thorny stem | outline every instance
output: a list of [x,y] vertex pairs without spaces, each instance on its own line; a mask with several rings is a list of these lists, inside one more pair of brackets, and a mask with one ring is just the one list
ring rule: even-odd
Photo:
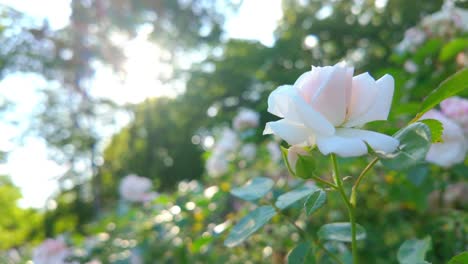
[[356,233],[356,222],[354,208],[355,204],[351,204],[344,190],[343,184],[339,172],[338,165],[335,154],[331,154],[331,158],[333,166],[333,176],[336,183],[338,187],[338,190],[347,208],[350,222],[351,222],[351,233],[352,239],[351,243],[353,260],[353,264],[358,264],[357,244]]

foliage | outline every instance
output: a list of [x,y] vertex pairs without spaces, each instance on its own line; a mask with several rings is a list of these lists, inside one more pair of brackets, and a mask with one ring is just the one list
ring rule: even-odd
[[[43,213],[18,207],[19,191],[4,177],[0,184],[1,215],[0,224],[1,250],[15,247],[21,254],[21,263],[30,259],[32,247],[45,237],[65,236],[76,260],[82,264],[96,259],[106,263],[131,263],[135,258],[150,264],[156,259],[162,263],[299,263],[352,263],[351,243],[354,229],[362,263],[459,263],[465,257],[468,216],[466,212],[466,161],[451,168],[441,168],[424,161],[432,143],[440,142],[443,132],[442,124],[434,120],[417,121],[422,114],[453,94],[466,95],[467,67],[456,59],[461,54],[466,56],[466,32],[452,31],[443,36],[430,35],[420,44],[401,50],[399,44],[409,27],[417,25],[422,16],[439,10],[442,1],[387,1],[383,8],[372,1],[283,1],[284,15],[279,24],[274,45],[268,48],[256,42],[237,40],[219,41],[222,18],[217,1],[134,1],[92,1],[90,6],[74,0],[71,27],[55,32],[45,27],[39,29],[23,27],[15,49],[0,58],[2,74],[12,70],[37,71],[51,80],[60,80],[60,87],[44,89],[48,105],[37,120],[38,131],[55,151],[55,159],[71,165],[71,170],[61,180],[72,179],[73,188],[63,188],[55,198],[58,206]],[[370,71],[374,76],[392,73],[396,82],[394,108],[388,122],[374,122],[365,127],[394,135],[401,143],[395,153],[371,153],[372,160],[357,158],[333,160],[341,167],[332,174],[329,160],[312,149],[305,149],[311,154],[299,157],[293,169],[287,160],[288,149],[282,148],[285,165],[271,155],[267,144],[280,145],[275,140],[261,135],[264,123],[272,118],[266,111],[268,94],[278,85],[291,82],[311,65],[333,64],[344,59],[356,66],[356,71]],[[187,70],[177,69],[174,75],[185,81],[186,91],[176,98],[158,98],[125,107],[132,115],[132,120],[108,141],[102,153],[103,163],[98,162],[103,141],[99,133],[100,127],[111,123],[117,108],[112,102],[92,98],[88,87],[81,85],[93,77],[89,61],[98,60],[120,70],[120,51],[106,39],[109,34],[122,31],[131,36],[148,23],[152,25],[154,40],[176,56],[201,48],[208,57]],[[259,112],[261,126],[235,133],[241,144],[226,154],[227,168],[221,175],[213,176],[206,172],[205,164],[215,150],[203,141],[210,138],[219,144],[218,131],[229,125],[235,114],[244,106]],[[160,196],[146,203],[130,203],[118,198],[119,181],[130,172],[151,178]],[[254,144],[256,151],[253,158],[244,157],[240,149],[247,144]],[[50,51],[37,44],[49,40],[56,44],[56,54],[47,57]],[[13,41],[6,32],[17,26],[3,26],[0,31],[4,44]],[[38,68],[18,64],[26,52]],[[81,173],[76,166],[84,160],[92,166]],[[58,55],[69,48],[75,56],[68,60]],[[8,9],[3,15],[15,21],[20,15]],[[345,218],[352,213],[359,224],[355,226]],[[348,212],[345,206],[359,204],[359,210]],[[0,260],[12,261],[7,251],[1,253]],[[89,46],[84,45],[86,38],[98,39]],[[97,24],[97,33],[89,29],[94,20]],[[316,37],[315,46],[305,40]],[[407,239],[428,236],[422,240]]]

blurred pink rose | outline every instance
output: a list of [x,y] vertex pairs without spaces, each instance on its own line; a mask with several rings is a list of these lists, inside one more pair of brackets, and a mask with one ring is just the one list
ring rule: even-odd
[[278,121],[267,123],[264,134],[276,134],[291,145],[312,146],[317,145],[319,151],[326,155],[333,152],[342,157],[351,157],[364,155],[368,153],[367,142],[375,151],[386,152],[393,152],[400,143],[392,137],[372,131],[357,129],[369,122],[377,120],[386,120],[391,106],[394,89],[394,80],[392,76],[386,75],[375,81],[367,72],[353,77],[353,68],[337,65],[324,67],[312,67],[312,70],[301,75],[294,85],[284,85],[279,87],[271,93],[268,99],[268,111],[282,119]]
[[443,115],[442,113],[436,110],[431,110],[425,113],[421,119],[435,119],[441,122],[444,129],[442,137],[443,141],[442,143],[438,143],[432,144],[426,157],[427,161],[438,165],[444,167],[449,167],[456,164],[464,161],[466,153],[467,147],[467,143],[463,131],[459,125],[452,120]]
[[468,135],[468,100],[463,98],[457,97],[453,97],[446,99],[440,103],[441,110],[444,115],[458,123],[464,131],[465,135]]
[[66,259],[70,255],[70,251],[69,249],[63,240],[59,239],[47,239],[40,245],[34,249],[33,256],[33,260],[34,264],[64,264]]

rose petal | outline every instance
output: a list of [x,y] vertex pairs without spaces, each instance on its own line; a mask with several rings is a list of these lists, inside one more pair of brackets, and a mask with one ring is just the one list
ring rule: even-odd
[[377,87],[375,81],[367,72],[353,77],[352,82],[351,97],[348,106],[348,117],[348,122],[352,122],[368,111],[375,101],[377,93]]
[[293,104],[295,108],[301,124],[303,124],[315,133],[319,135],[328,136],[333,135],[335,131],[334,127],[322,114],[314,110],[311,106],[306,103],[302,97],[298,96],[293,98]]
[[377,94],[374,101],[373,105],[362,115],[357,117],[353,120],[347,122],[342,126],[348,127],[352,127],[361,126],[369,122],[379,120],[387,120],[392,101],[394,89],[394,78],[386,73],[383,77],[376,81],[377,89]]
[[361,140],[369,144],[374,151],[379,152],[390,153],[394,152],[399,145],[399,141],[396,139],[390,136],[372,131],[356,129],[346,128],[340,128],[342,129],[337,129],[336,134],[343,137],[350,138],[356,138]]
[[302,144],[308,141],[310,134],[308,130],[304,126],[289,122],[285,119],[281,119],[281,120],[273,122],[268,122],[263,133],[264,134],[274,134],[286,141],[291,145]]
[[325,155],[332,153],[334,153],[342,157],[352,157],[361,156],[367,154],[367,147],[361,139],[355,138],[348,138],[335,135],[328,137],[321,137],[317,138],[317,146],[321,153]]
[[[346,110],[346,94],[347,86],[351,86],[351,82],[347,82],[349,78],[346,78],[348,72],[346,68],[339,66],[333,66],[331,73],[319,78],[323,79],[322,84],[313,96],[311,103],[312,107],[326,117],[333,125],[337,126],[342,124],[345,118]],[[316,68],[318,72],[327,67],[322,68]]]
[[293,86],[289,85],[281,85],[271,93],[268,98],[268,112],[282,118],[287,118],[289,121],[301,123],[301,121],[297,114],[293,104],[293,97],[298,97],[298,92]]

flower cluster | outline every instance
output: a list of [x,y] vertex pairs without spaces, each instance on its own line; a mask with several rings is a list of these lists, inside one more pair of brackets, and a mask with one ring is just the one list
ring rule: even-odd
[[33,255],[33,260],[34,264],[61,264],[66,263],[66,259],[71,256],[71,252],[65,242],[61,239],[46,239],[34,250]]
[[125,176],[122,180],[120,184],[119,189],[120,194],[123,199],[132,202],[145,202],[150,201],[158,195],[156,193],[151,191],[152,187],[152,183],[150,179],[136,175],[132,174],[131,175]]
[[468,147],[468,129],[467,125],[468,115],[468,100],[457,97],[451,97],[440,103],[441,111],[433,110],[428,111],[421,119],[435,119],[441,122],[444,129],[442,137],[443,141],[444,142],[432,144],[426,158],[427,161],[443,167],[449,167],[464,161]]
[[369,122],[377,120],[386,120],[391,106],[394,89],[394,81],[392,76],[386,75],[376,81],[367,72],[353,77],[353,68],[339,65],[323,67],[312,67],[312,70],[301,75],[293,85],[284,85],[279,87],[271,93],[268,99],[268,111],[282,119],[278,121],[267,123],[264,134],[275,134],[286,141],[291,145],[306,146],[317,146],[320,152],[326,155],[332,153],[345,157],[361,156],[368,153],[368,145],[376,152],[393,152],[399,144],[397,140],[390,136],[358,128]]
[[245,108],[240,110],[238,114],[234,117],[233,122],[233,128],[238,131],[241,131],[250,128],[256,128],[259,124],[259,117],[260,119],[259,113],[256,112],[250,109],[245,109]]
[[398,44],[397,49],[398,51],[403,52],[409,50],[413,51],[417,49],[417,46],[421,45],[428,37],[445,37],[454,35],[457,31],[462,32],[468,32],[468,11],[461,8],[446,6],[441,10],[425,17],[420,24],[407,30],[402,41]]

